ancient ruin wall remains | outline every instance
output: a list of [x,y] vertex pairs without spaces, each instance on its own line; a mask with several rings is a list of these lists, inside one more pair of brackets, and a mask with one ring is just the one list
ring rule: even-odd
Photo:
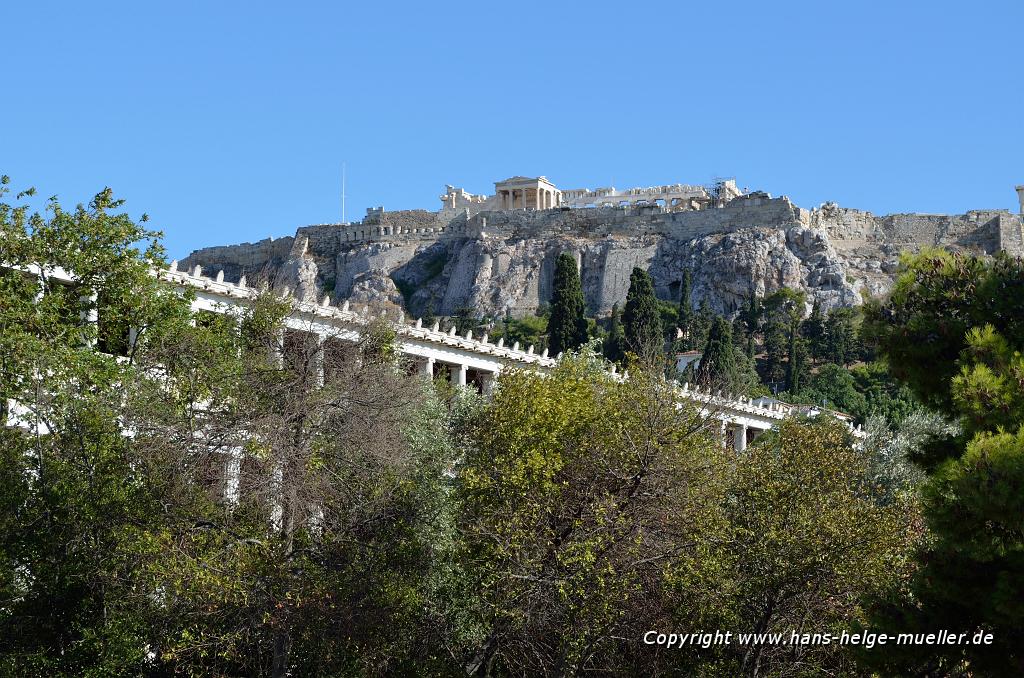
[[[703,293],[725,309],[743,289],[772,289],[782,285],[825,286],[826,291],[809,290],[839,304],[857,303],[859,296],[844,287],[878,294],[889,288],[900,252],[936,245],[989,254],[999,251],[1024,256],[1021,217],[1004,210],[974,210],[962,215],[895,214],[882,216],[829,203],[811,211],[796,206],[785,197],[775,198],[760,192],[737,196],[731,181],[726,191],[708,192],[691,204],[657,204],[648,200],[654,189],[616,191],[608,197],[631,196],[619,206],[577,208],[566,204],[550,209],[495,209],[496,197],[474,196],[448,186],[441,211],[370,209],[360,223],[301,226],[295,236],[198,250],[181,263],[185,267],[200,265],[209,272],[223,270],[226,280],[266,273],[290,278],[292,288],[311,295],[321,288],[339,295],[387,296],[393,303],[409,302],[408,290],[399,294],[392,281],[417,288],[444,270],[445,287],[436,303],[448,307],[467,301],[503,305],[521,314],[542,301],[551,284],[547,249],[567,248],[579,257],[589,306],[603,311],[621,291],[621,273],[633,265],[651,266],[660,294],[670,296],[677,266],[665,263],[678,248],[680,265],[703,267],[714,280],[705,280]],[[720,238],[739,233],[731,242],[736,247],[749,249],[722,258]],[[502,261],[525,256],[511,265],[537,269],[506,278]],[[525,298],[520,290],[482,289],[511,283],[528,287]],[[729,275],[767,277],[759,280],[725,280]],[[812,232],[821,242],[809,248],[802,245]],[[564,191],[575,200],[589,199],[583,191]],[[709,271],[712,266],[732,267],[732,271]],[[409,265],[424,270],[410,276]],[[469,248],[457,243],[481,243]],[[692,260],[693,256],[719,259]]]

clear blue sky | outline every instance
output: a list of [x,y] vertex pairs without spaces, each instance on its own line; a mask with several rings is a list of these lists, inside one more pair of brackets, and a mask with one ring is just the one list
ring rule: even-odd
[[740,185],[784,195],[809,208],[828,200],[872,211],[960,212],[973,208],[1017,208],[1013,185],[1024,182],[1024,1],[958,1],[524,3],[501,6],[488,2],[179,2],[9,2],[0,8],[5,80],[0,98],[0,172],[67,202],[82,201],[109,184],[136,215],[147,211],[165,235],[170,256],[180,257],[197,247],[292,234],[297,226],[339,220],[341,162],[348,164],[348,218],[358,220],[369,206],[436,209],[445,182],[483,193],[511,174],[546,175],[562,188],[708,182],[717,176],[736,176]]

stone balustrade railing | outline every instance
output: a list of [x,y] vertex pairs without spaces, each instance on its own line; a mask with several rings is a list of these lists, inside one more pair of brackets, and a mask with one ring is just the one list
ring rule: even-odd
[[[454,328],[442,332],[437,321],[427,328],[420,318],[410,323],[400,311],[393,317],[374,317],[365,305],[361,311],[353,310],[347,300],[333,306],[329,295],[325,295],[320,304],[295,300],[292,318],[300,322],[304,319],[319,319],[339,329],[359,330],[373,322],[382,320],[389,323],[395,331],[400,351],[415,358],[440,361],[454,364],[472,362],[477,369],[493,374],[508,366],[526,366],[536,369],[549,369],[556,364],[558,358],[549,356],[546,349],[538,354],[531,345],[525,351],[516,343],[509,348],[502,339],[492,343],[486,333],[475,338],[471,330],[459,335]],[[681,399],[697,403],[704,409],[717,412],[725,420],[762,431],[784,418],[798,414],[818,414],[806,407],[781,402],[732,396],[719,392],[705,391],[685,382],[678,390]],[[208,310],[225,310],[217,307],[217,300],[224,307],[255,299],[262,290],[247,286],[244,276],[238,283],[225,282],[222,271],[213,279],[202,276],[202,269],[197,265],[191,272],[178,271],[175,261],[168,268],[157,273],[165,281],[204,294],[214,305],[199,305]],[[850,425],[851,431],[859,437],[863,435],[862,429]],[[465,367],[463,367],[461,382],[465,383]],[[472,356],[478,357],[478,361],[466,360]],[[281,292],[287,297],[290,291],[286,289]]]

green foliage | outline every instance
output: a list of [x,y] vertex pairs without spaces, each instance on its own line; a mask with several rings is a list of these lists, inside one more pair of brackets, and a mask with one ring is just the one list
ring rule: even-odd
[[672,302],[658,299],[656,299],[656,304],[661,325],[665,332],[664,342],[670,342],[674,341],[678,322],[678,305]]
[[547,376],[517,371],[502,373],[496,394],[472,429],[472,445],[459,472],[460,495],[465,506],[463,524],[468,545],[468,570],[480,595],[479,617],[489,632],[468,665],[487,665],[492,673],[567,675],[584,666],[634,672],[649,666],[654,657],[638,650],[635,639],[659,623],[657,601],[667,566],[686,572],[700,566],[700,550],[693,543],[713,531],[722,476],[714,471],[724,460],[722,450],[700,433],[699,420],[690,408],[677,408],[670,388],[657,376],[648,377],[636,370],[627,381],[612,380],[601,363],[588,355],[567,357]]
[[510,347],[517,341],[523,349],[533,344],[537,350],[542,350],[545,345],[548,321],[545,317],[534,315],[528,315],[521,318],[514,318],[508,317],[502,320],[491,333],[491,337],[495,340],[503,338],[506,345]]
[[632,270],[629,288],[622,320],[624,332],[625,348],[649,363],[660,357],[663,351],[663,332],[652,280],[645,270],[637,267]]
[[[702,620],[701,628],[745,628],[760,632],[805,633],[847,630],[865,616],[858,601],[868,595],[883,595],[900,587],[912,568],[908,556],[918,536],[913,498],[906,495],[883,502],[870,481],[869,458],[854,446],[846,429],[838,422],[820,419],[812,421],[785,420],[776,431],[764,435],[740,458],[726,505],[731,537],[721,545],[723,601],[717,609],[721,618]],[[781,675],[799,665],[809,675],[852,675],[857,673],[847,648],[825,645],[796,647],[752,644],[725,649],[726,675]]]
[[694,309],[692,303],[692,276],[691,272],[688,268],[684,269],[680,287],[680,296],[678,304],[677,317],[677,326],[680,330],[684,338],[689,337],[691,331],[694,318]]
[[706,345],[711,327],[715,314],[708,305],[706,299],[702,299],[697,311],[690,324],[690,331],[688,336],[684,337],[683,344],[680,348],[684,350],[700,350]]
[[844,411],[857,415],[859,419],[865,420],[871,416],[880,416],[890,425],[899,424],[904,418],[921,409],[921,405],[907,386],[894,379],[886,363],[881,361],[874,361],[848,369],[855,382],[855,388],[865,398],[865,409],[862,415],[853,409]]
[[562,253],[557,260],[554,275],[550,317],[547,324],[550,354],[557,355],[565,351],[574,350],[586,343],[588,336],[587,321],[585,315],[585,304],[578,271],[575,259],[569,253]]
[[697,382],[704,386],[731,393],[735,393],[738,385],[738,375],[735,357],[735,350],[732,340],[730,324],[720,316],[716,316],[710,330],[707,343],[704,349],[697,371]]
[[949,431],[943,439],[927,447],[928,454],[919,457],[929,475],[924,487],[925,514],[934,539],[919,554],[921,569],[912,581],[911,596],[888,600],[875,611],[882,623],[909,629],[938,628],[967,632],[983,629],[994,635],[993,646],[954,646],[902,654],[881,665],[889,672],[928,669],[949,672],[966,666],[979,675],[1020,675],[1024,670],[1024,594],[1019,585],[1024,579],[1024,533],[1020,517],[1024,515],[1022,427],[1024,423],[1024,395],[1022,391],[1024,330],[1020,305],[1024,288],[1024,262],[1001,255],[989,260],[930,249],[916,256],[905,256],[889,302],[870,306],[866,321],[891,369],[924,402],[962,424],[962,434]]
[[621,321],[621,315],[618,303],[613,304],[609,325],[608,337],[604,343],[604,356],[609,360],[615,363],[621,362],[625,356],[625,340],[624,333]]
[[841,366],[833,364],[825,364],[814,374],[808,387],[799,392],[799,396],[801,400],[852,415],[859,421],[863,421],[868,413],[868,407],[867,400],[857,387],[856,381],[852,373]]
[[820,302],[815,299],[810,316],[804,321],[801,327],[802,338],[807,342],[808,352],[811,358],[816,361],[824,358],[825,354],[825,317],[821,310]]
[[[153,525],[161,513],[156,496],[118,423],[124,412],[124,386],[136,378],[141,367],[134,347],[127,362],[90,349],[104,331],[104,348],[128,348],[112,330],[130,324],[138,329],[140,343],[170,327],[187,325],[187,302],[160,286],[148,270],[163,260],[155,234],[116,210],[123,204],[106,188],[87,205],[65,210],[52,198],[46,216],[31,212],[23,205],[0,203],[0,296],[0,404],[14,399],[26,409],[21,428],[0,428],[0,475],[4,480],[0,503],[4,507],[0,562],[0,670],[7,675],[112,675],[140,666],[148,631],[146,619],[131,602],[134,596],[129,578],[136,562],[124,550],[126,527]],[[74,280],[62,281],[57,269],[72,273]],[[0,186],[0,198],[6,194],[7,177]],[[28,273],[36,264],[44,264],[37,274]],[[98,313],[99,323],[86,320]]]
[[863,350],[858,337],[860,319],[858,310],[854,308],[835,308],[828,315],[824,323],[823,352],[822,359],[835,364],[844,366],[860,360]]

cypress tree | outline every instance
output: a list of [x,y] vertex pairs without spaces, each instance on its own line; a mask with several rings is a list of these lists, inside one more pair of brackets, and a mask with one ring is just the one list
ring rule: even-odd
[[825,323],[819,300],[815,300],[809,317],[803,325],[803,336],[807,341],[810,354],[813,359],[817,360],[823,358],[825,351]]
[[677,326],[681,330],[684,341],[689,341],[694,312],[691,300],[692,288],[692,277],[689,269],[685,269],[681,283]]
[[759,300],[753,289],[751,289],[740,314],[746,329],[746,354],[748,358],[753,359],[755,355],[755,336],[759,330],[761,311]]
[[624,338],[623,329],[621,321],[621,314],[618,303],[615,303],[612,308],[609,332],[606,342],[604,352],[606,358],[614,362],[618,362],[622,360],[624,356]]
[[693,316],[690,325],[690,332],[686,347],[690,350],[701,350],[706,346],[709,331],[715,316],[707,304],[707,299],[702,299],[697,311]]
[[623,318],[625,348],[644,359],[651,360],[663,351],[663,336],[660,315],[657,307],[652,280],[647,272],[636,266],[632,273]]
[[557,258],[553,283],[553,292],[548,325],[550,355],[557,355],[562,352],[579,348],[588,338],[584,299],[578,270],[575,259],[569,253],[563,253]]
[[708,338],[698,369],[698,379],[704,386],[720,386],[731,391],[735,386],[737,379],[737,370],[730,323],[720,316],[715,316],[708,333]]
[[788,391],[793,394],[797,393],[800,388],[800,363],[802,358],[798,349],[800,319],[794,314],[791,318],[789,340],[788,354],[787,377]]

